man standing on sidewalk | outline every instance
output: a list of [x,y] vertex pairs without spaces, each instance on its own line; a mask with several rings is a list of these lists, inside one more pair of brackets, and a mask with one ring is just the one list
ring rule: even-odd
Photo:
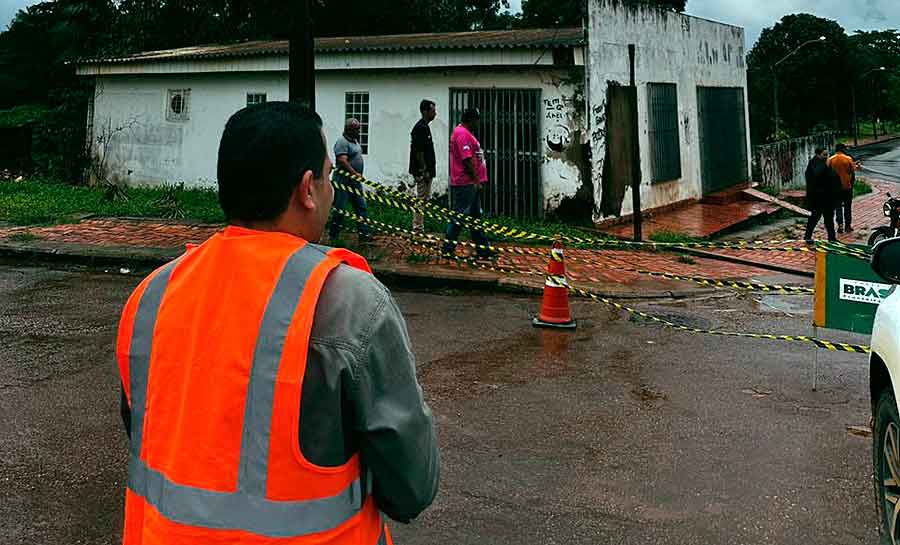
[[818,147],[808,164],[805,174],[806,180],[806,195],[807,205],[811,212],[805,232],[805,240],[810,243],[813,239],[813,233],[820,218],[824,218],[824,223],[829,241],[833,243],[836,239],[834,220],[834,209],[836,200],[841,192],[841,184],[836,174],[827,164],[827,152],[823,147]]
[[[345,171],[352,175],[362,177],[364,169],[364,162],[362,148],[359,141],[360,133],[360,124],[358,120],[351,118],[346,121],[344,133],[335,142],[334,148],[335,160],[339,171]],[[336,181],[355,190],[358,194],[336,189],[333,206],[337,210],[343,210],[349,200],[356,215],[368,219],[367,207],[361,183],[346,176],[335,173]],[[342,214],[333,211],[329,230],[330,244],[334,244],[340,235],[344,218]],[[368,225],[357,221],[357,230],[360,243],[366,243],[370,241]]]
[[[488,181],[487,171],[481,146],[474,134],[480,123],[480,112],[476,109],[468,109],[463,112],[461,122],[453,131],[450,142],[450,185],[452,205],[456,212],[479,220],[482,216],[482,201],[483,187]],[[443,248],[443,253],[450,258],[454,255],[456,242],[463,227],[458,223],[452,220],[447,227],[446,236],[447,240]],[[473,242],[481,246],[488,246],[488,240],[483,230],[471,225],[470,230]],[[493,257],[493,252],[482,247],[477,250],[478,256],[484,258]]]
[[[420,106],[421,119],[416,123],[411,132],[411,137],[409,167],[409,173],[414,176],[416,188],[417,199],[426,200],[430,199],[432,182],[436,174],[436,161],[433,141],[429,123],[435,119],[437,114],[435,102],[426,99],[421,101]],[[424,218],[422,213],[414,211],[412,229],[420,234],[424,233]]]
[[834,171],[840,179],[842,187],[836,205],[836,213],[838,228],[838,233],[852,232],[852,212],[853,184],[855,180],[855,171],[857,166],[853,158],[846,153],[846,145],[840,142],[836,147],[836,153],[828,159],[827,163]]

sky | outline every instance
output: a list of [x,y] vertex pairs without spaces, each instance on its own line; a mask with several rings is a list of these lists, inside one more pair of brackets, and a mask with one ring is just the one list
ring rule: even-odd
[[[891,28],[900,28],[900,0],[688,0],[686,12],[693,15],[742,26],[746,29],[748,50],[753,46],[763,28],[772,26],[785,14],[806,12],[822,17],[836,20],[851,34],[856,30],[879,30]],[[37,2],[31,0],[0,0],[0,28],[5,30],[15,13],[20,9]],[[510,0],[511,10],[521,11],[521,0]]]

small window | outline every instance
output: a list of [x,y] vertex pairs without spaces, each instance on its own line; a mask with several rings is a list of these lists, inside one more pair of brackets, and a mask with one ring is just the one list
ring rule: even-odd
[[266,103],[267,101],[267,93],[248,93],[246,102],[247,106]]
[[345,119],[356,118],[360,123],[360,142],[363,154],[368,154],[369,128],[369,92],[347,92],[345,95]]
[[648,85],[649,107],[649,130],[652,171],[652,182],[658,182],[676,180],[682,178],[678,114],[677,86],[673,84],[658,84],[652,83]]
[[170,121],[186,121],[190,119],[190,89],[170,89],[168,93],[166,120]]

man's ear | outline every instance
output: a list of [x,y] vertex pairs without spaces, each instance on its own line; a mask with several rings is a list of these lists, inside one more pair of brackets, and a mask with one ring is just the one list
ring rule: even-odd
[[316,204],[312,194],[313,189],[314,177],[312,171],[306,169],[299,183],[295,189],[294,197],[301,208],[308,210],[316,208]]

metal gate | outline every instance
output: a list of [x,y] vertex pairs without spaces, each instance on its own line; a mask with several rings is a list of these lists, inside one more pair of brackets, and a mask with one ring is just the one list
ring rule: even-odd
[[468,108],[478,108],[481,114],[481,125],[475,135],[481,144],[488,170],[489,182],[485,189],[485,212],[495,216],[500,215],[527,218],[539,218],[544,214],[541,172],[540,109],[541,91],[533,89],[450,89],[450,122],[451,132],[460,121],[463,111]]
[[747,181],[749,177],[746,134],[744,95],[742,88],[723,88],[697,87],[701,162],[701,172],[703,195],[709,194]]

